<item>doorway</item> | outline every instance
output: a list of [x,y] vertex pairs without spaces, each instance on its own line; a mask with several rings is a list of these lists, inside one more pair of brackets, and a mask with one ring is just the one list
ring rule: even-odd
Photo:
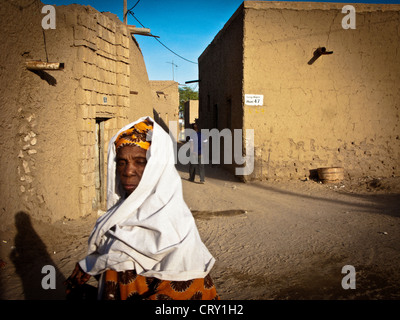
[[94,209],[106,211],[106,171],[105,169],[106,165],[105,163],[107,148],[105,144],[105,124],[108,118],[96,118],[95,146],[95,200]]

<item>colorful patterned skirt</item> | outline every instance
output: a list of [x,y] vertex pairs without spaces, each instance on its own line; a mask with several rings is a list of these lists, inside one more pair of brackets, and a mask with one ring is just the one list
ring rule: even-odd
[[156,278],[137,275],[135,270],[130,270],[121,272],[117,272],[112,270],[107,270],[105,276],[105,280],[103,292],[103,299],[106,300],[220,300],[214,284],[209,274],[204,278],[196,279],[185,281],[174,281],[160,280]]

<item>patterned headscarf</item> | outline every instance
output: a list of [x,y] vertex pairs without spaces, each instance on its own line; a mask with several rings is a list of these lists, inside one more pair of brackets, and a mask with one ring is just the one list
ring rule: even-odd
[[149,149],[151,142],[151,136],[153,128],[153,123],[147,119],[139,123],[138,123],[129,129],[120,133],[120,134],[115,141],[115,146],[116,150],[126,145],[134,145],[139,147],[145,150]]
[[[98,219],[89,239],[88,255],[78,263],[84,271],[92,275],[100,274],[110,269],[117,271],[135,270],[138,275],[171,281],[185,281],[206,277],[215,263],[215,260],[202,241],[192,214],[183,197],[181,178],[175,166],[175,157],[173,141],[170,136],[159,124],[149,117],[142,117],[136,121],[126,125],[110,139],[107,166],[107,205],[108,211]],[[116,150],[114,142],[122,132],[146,120],[150,120],[153,126],[149,156],[141,181],[135,190],[127,198],[118,186],[116,167]],[[115,231],[109,232],[110,228]]]

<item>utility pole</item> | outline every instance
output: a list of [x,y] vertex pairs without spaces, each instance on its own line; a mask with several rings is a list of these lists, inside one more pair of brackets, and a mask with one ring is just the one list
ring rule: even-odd
[[173,81],[174,79],[174,67],[178,67],[178,65],[174,64],[174,61],[170,62],[165,62],[171,64],[172,64],[172,71]]
[[123,7],[123,12],[124,24],[127,24],[127,0],[124,0]]

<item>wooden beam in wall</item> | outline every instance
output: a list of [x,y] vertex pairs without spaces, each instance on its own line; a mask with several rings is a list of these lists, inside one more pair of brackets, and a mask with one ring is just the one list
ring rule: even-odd
[[151,30],[148,28],[137,28],[136,26],[128,25],[127,24],[128,31],[132,34],[147,36],[156,37],[154,38],[159,38],[159,36],[156,36],[151,34]]
[[29,70],[60,70],[64,69],[64,63],[47,62],[39,61],[26,61],[26,68]]

